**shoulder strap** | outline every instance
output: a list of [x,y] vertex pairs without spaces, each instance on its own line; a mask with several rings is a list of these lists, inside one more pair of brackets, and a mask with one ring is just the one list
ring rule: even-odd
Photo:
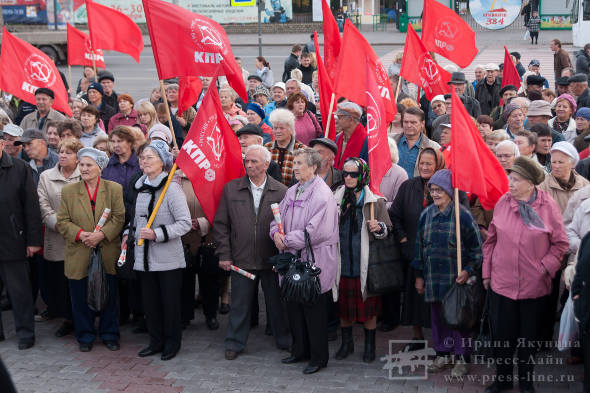
[[306,229],[304,229],[305,245],[307,253],[308,261],[311,256],[311,265],[315,267],[315,258],[312,247],[309,234]]

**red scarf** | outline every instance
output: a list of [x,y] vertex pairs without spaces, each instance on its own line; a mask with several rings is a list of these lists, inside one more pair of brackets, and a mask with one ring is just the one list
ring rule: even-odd
[[348,158],[353,157],[359,157],[361,151],[363,147],[365,141],[367,137],[367,132],[365,128],[359,123],[355,129],[353,133],[347,143],[343,153],[341,154],[342,150],[344,135],[345,134],[341,133],[340,138],[337,140],[338,152],[335,158],[335,168],[342,170],[344,163]]

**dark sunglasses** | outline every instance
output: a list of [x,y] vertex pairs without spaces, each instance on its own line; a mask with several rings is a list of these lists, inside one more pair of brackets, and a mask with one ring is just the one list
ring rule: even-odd
[[343,178],[347,178],[345,177],[349,176],[353,178],[358,178],[360,176],[360,172],[358,171],[352,172],[346,171],[342,171],[343,177]]

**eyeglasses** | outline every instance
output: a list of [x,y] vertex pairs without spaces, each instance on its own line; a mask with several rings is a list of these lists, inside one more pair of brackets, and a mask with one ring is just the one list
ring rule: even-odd
[[342,171],[343,177],[346,178],[348,176],[354,178],[358,178],[360,176],[360,172],[358,171],[352,172],[346,171]]

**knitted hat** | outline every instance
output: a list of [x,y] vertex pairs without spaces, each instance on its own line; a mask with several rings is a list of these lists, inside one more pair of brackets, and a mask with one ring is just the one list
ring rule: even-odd
[[88,157],[94,161],[100,168],[102,170],[108,165],[109,159],[105,152],[91,147],[84,147],[78,151],[77,156],[79,160],[83,157]]
[[543,182],[545,176],[543,171],[537,163],[531,159],[523,156],[521,156],[516,158],[512,168],[508,169],[508,173],[513,171],[517,173],[533,183],[534,185],[538,185]]
[[510,102],[507,106],[506,104],[503,115],[504,121],[508,121],[507,120],[510,115],[514,110],[521,109],[521,108],[519,104]]
[[166,169],[171,167],[173,162],[173,156],[169,149],[169,145],[165,142],[161,140],[152,140],[146,148],[151,148],[157,153],[164,165],[165,170]]
[[265,119],[266,115],[261,105],[255,102],[250,102],[249,104],[248,102],[247,110],[251,110],[257,113],[257,114],[262,120]]
[[105,70],[98,72],[99,82],[106,79],[113,81],[114,82],[115,80],[114,75],[109,71]]
[[[581,117],[589,121],[590,121],[590,108],[586,107],[583,107],[578,109],[575,116],[577,117]],[[5,130],[6,133],[6,128],[8,126],[5,126],[4,130]]]
[[164,141],[169,144],[172,143],[172,135],[170,129],[164,125],[160,123],[155,123],[148,131],[148,139],[153,139],[158,138]]
[[453,198],[452,175],[450,170],[446,169],[441,169],[433,174],[428,183],[429,188],[432,184],[438,186],[444,190],[451,198]]
[[102,95],[104,95],[104,91],[101,84],[94,82],[96,83],[91,83],[87,89],[87,91],[88,91],[92,89],[97,91]]
[[565,93],[556,98],[555,103],[556,106],[558,102],[563,100],[567,100],[571,106],[572,108],[572,112],[575,113],[576,113],[577,105],[576,100],[569,94]]
[[567,155],[573,159],[574,161],[574,165],[578,164],[579,159],[579,155],[576,148],[569,142],[564,141],[560,141],[553,144],[551,148],[551,154],[555,151],[559,151]]
[[268,89],[262,85],[255,87],[255,89],[253,95],[255,97],[258,95],[263,95],[267,97],[268,98],[270,98],[271,95]]

